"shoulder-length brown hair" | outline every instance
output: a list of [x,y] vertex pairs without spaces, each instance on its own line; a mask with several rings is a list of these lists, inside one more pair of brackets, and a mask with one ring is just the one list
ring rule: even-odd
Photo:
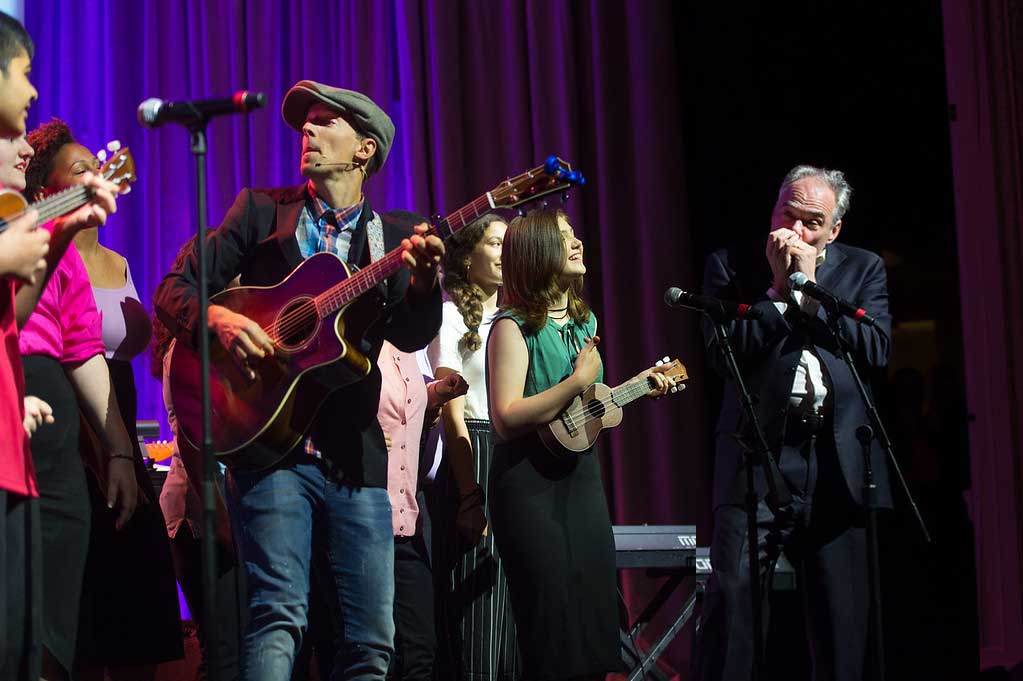
[[[503,302],[500,308],[521,317],[528,332],[534,332],[546,325],[549,308],[559,302],[561,291],[558,282],[568,256],[558,222],[559,217],[567,220],[567,215],[561,210],[542,209],[513,219],[506,232],[502,250]],[[577,324],[589,321],[590,309],[582,298],[583,281],[581,277],[573,281],[568,291],[568,313]]]

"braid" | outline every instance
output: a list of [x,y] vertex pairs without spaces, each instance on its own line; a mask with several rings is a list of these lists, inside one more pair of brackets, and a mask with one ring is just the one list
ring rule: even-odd
[[482,322],[485,295],[482,289],[470,280],[466,261],[482,238],[487,227],[493,222],[505,222],[499,215],[487,214],[475,220],[450,238],[442,264],[443,276],[442,285],[456,306],[467,328],[459,342],[472,352],[478,351],[482,346],[482,340],[479,334],[479,327]]

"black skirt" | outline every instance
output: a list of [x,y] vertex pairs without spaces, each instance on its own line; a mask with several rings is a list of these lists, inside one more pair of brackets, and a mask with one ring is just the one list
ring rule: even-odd
[[123,420],[135,446],[135,471],[140,494],[134,515],[121,531],[115,529],[116,510],[106,509],[105,496],[92,472],[88,472],[88,485],[93,517],[81,602],[77,655],[82,664],[90,666],[111,666],[153,664],[183,658],[183,644],[177,589],[166,526],[154,487],[144,466],[136,432],[137,398],[131,363],[112,359],[108,364]]
[[[458,502],[455,483],[445,464],[440,470],[434,485],[429,489],[434,551],[434,570],[438,596],[436,608],[440,629],[438,633],[438,677],[458,681],[517,681],[521,676],[514,621],[502,561],[495,544],[492,530],[474,547],[468,547],[455,528],[454,517]],[[485,493],[490,481],[491,461],[491,433],[489,420],[466,419],[474,458],[474,469],[478,483]]]
[[524,679],[560,679],[623,670],[618,624],[618,607],[614,540],[595,449],[579,455],[553,457],[534,432],[510,442],[495,444],[490,483],[489,509],[495,538],[502,557],[518,634]]
[[26,394],[39,397],[52,407],[55,422],[39,428],[32,437],[31,448],[40,495],[39,503],[42,557],[42,616],[40,637],[42,645],[65,670],[71,672],[75,651],[81,590],[87,552],[91,513],[84,471],[78,449],[79,431],[78,406],[74,391],[60,363],[51,357],[30,354],[22,357],[25,376]]

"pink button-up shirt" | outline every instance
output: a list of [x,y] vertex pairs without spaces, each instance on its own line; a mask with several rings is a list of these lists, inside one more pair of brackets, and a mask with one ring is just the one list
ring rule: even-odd
[[401,351],[385,341],[378,360],[382,381],[378,418],[381,428],[390,440],[388,456],[388,493],[392,509],[392,520],[394,535],[407,537],[415,534],[419,510],[416,498],[420,443],[428,401],[428,392],[415,356]]
[[103,344],[101,318],[96,305],[86,268],[77,249],[71,244],[57,266],[42,293],[38,304],[19,334],[19,349],[22,355],[43,355],[51,357],[62,363],[80,363],[106,351]]

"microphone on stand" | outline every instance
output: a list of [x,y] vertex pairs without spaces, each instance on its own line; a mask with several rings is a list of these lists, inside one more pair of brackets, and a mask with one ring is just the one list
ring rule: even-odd
[[713,297],[690,293],[676,287],[670,287],[664,293],[664,302],[669,307],[680,307],[705,312],[713,317],[719,317],[725,320],[740,320],[744,319],[753,320],[762,318],[763,314],[761,310],[754,308],[748,304],[721,300]]
[[839,297],[827,289],[820,286],[814,282],[809,281],[807,276],[801,272],[796,272],[789,276],[790,288],[795,291],[800,291],[831,307],[843,315],[849,317],[858,323],[872,326],[876,326],[876,319],[861,308]]
[[174,102],[153,98],[147,99],[138,106],[137,115],[139,121],[144,127],[155,128],[169,122],[179,123],[187,127],[204,122],[214,116],[239,113],[247,113],[266,105],[265,93],[242,90],[235,93],[229,97]]

